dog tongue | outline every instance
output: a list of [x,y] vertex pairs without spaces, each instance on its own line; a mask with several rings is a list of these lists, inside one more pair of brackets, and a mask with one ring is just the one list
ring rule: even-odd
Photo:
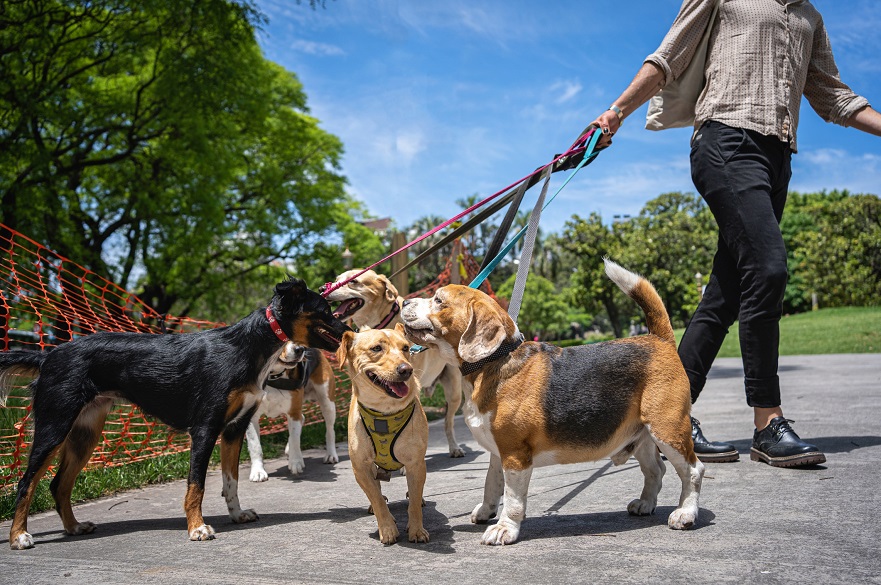
[[408,385],[404,382],[389,382],[388,385],[391,390],[399,397],[405,397],[409,390]]
[[346,314],[350,306],[356,303],[357,299],[349,299],[342,302],[333,313],[335,317]]

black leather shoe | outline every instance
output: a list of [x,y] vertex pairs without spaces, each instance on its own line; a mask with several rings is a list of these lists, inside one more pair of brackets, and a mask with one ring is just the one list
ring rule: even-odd
[[800,467],[820,464],[826,461],[825,455],[816,447],[801,440],[791,427],[790,421],[782,417],[775,417],[766,428],[760,431],[755,430],[751,452],[751,460],[756,461],[762,461],[776,467]]
[[712,442],[707,440],[703,435],[701,430],[699,421],[691,416],[692,432],[692,437],[694,444],[694,451],[700,461],[705,462],[735,462],[739,460],[739,454],[733,445],[720,442]]

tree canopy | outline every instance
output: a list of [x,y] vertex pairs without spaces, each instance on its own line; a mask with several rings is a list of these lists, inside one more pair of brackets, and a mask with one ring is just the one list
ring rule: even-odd
[[[286,269],[303,263],[314,280],[328,280],[342,268],[339,252],[351,237],[365,259],[373,257],[380,240],[355,222],[368,213],[347,195],[339,162],[344,148],[338,138],[322,130],[310,114],[305,93],[296,76],[264,58],[254,36],[262,17],[248,1],[100,0],[86,3],[34,0],[12,0],[0,12],[0,208],[2,222],[138,294],[161,312],[188,313],[196,303],[220,308],[229,283],[241,278],[268,285]],[[332,261],[322,265],[311,260],[315,248],[333,249]]]

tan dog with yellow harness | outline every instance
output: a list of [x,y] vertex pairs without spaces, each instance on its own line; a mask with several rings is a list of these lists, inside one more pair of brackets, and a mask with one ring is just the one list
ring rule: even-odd
[[[332,303],[339,303],[333,314],[342,320],[351,319],[357,329],[367,328],[374,329],[391,329],[401,322],[400,315],[400,307],[404,300],[386,276],[368,270],[344,286],[333,291],[326,296],[327,300]],[[411,356],[411,362],[425,392],[430,395],[434,392],[436,383],[442,384],[446,403],[445,430],[449,448],[450,458],[463,457],[464,453],[455,436],[454,417],[462,402],[462,377],[457,367],[449,365],[433,351],[424,351]],[[362,271],[350,270],[338,276],[336,282],[344,281]]]
[[378,523],[380,542],[390,545],[398,540],[399,532],[380,487],[380,480],[389,481],[390,472],[406,466],[409,503],[408,508],[408,538],[410,542],[428,542],[430,536],[423,526],[422,499],[426,475],[425,458],[428,440],[428,424],[418,396],[419,384],[409,360],[409,343],[402,334],[403,326],[399,324],[393,330],[379,329],[345,333],[337,354],[339,364],[346,364],[352,383],[352,397],[348,421],[349,456],[356,480],[367,496]]
[[691,435],[689,383],[677,353],[672,327],[660,297],[648,281],[606,259],[606,274],[645,311],[649,335],[563,349],[545,343],[524,342],[513,320],[488,295],[466,286],[450,285],[439,289],[433,298],[406,300],[401,311],[407,337],[415,343],[435,347],[450,363],[460,367],[464,377],[465,419],[477,442],[491,453],[483,500],[470,514],[473,523],[485,523],[494,515],[504,494],[504,508],[498,522],[485,531],[481,543],[497,545],[516,542],[525,515],[527,494],[533,466],[594,461],[609,456],[617,466],[636,456],[645,479],[641,496],[628,504],[629,513],[642,516],[654,512],[666,467],[657,449],[671,462],[683,483],[678,508],[669,515],[668,524],[673,529],[691,528],[698,518],[698,501],[704,467],[694,454]]

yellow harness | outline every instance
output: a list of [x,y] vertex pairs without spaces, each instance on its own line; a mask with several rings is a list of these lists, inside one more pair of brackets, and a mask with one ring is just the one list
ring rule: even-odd
[[401,432],[411,419],[417,402],[415,400],[402,410],[396,413],[386,414],[375,411],[365,407],[359,402],[358,406],[362,421],[373,443],[375,451],[374,463],[380,470],[395,471],[404,466],[394,457],[393,450],[394,444]]

